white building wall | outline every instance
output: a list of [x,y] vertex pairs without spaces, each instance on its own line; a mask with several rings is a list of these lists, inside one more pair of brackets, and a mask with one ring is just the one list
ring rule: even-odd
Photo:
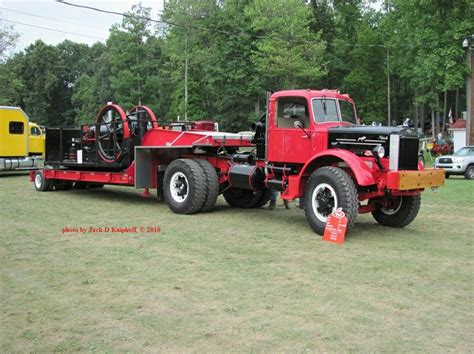
[[464,129],[460,130],[454,130],[452,131],[453,135],[453,139],[454,149],[455,152],[466,145],[466,130]]

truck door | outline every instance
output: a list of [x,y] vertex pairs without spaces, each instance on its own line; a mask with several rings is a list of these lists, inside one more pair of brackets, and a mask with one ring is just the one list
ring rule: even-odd
[[[275,112],[274,125],[269,131],[269,154],[268,161],[295,163],[305,163],[310,156],[312,147],[310,125],[309,113],[307,101],[304,97],[281,97],[276,101],[274,112]],[[304,127],[308,134],[301,129],[294,125],[297,121]]]
[[38,155],[43,155],[44,153],[45,138],[41,130],[38,126],[34,125],[30,125],[29,144],[29,154]]

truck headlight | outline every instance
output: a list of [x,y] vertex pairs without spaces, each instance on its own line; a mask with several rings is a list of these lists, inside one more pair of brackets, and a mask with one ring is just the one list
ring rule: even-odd
[[463,162],[463,158],[455,157],[453,159],[454,164],[455,163],[461,163]]
[[383,146],[381,145],[376,145],[372,150],[373,154],[379,158],[383,158],[385,155],[385,150]]

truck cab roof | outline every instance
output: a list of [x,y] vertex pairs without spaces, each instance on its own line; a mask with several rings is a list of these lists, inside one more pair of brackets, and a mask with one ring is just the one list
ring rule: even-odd
[[342,94],[337,90],[324,89],[322,90],[300,89],[296,90],[285,90],[276,92],[272,94],[271,98],[276,99],[283,97],[289,97],[293,96],[304,97],[308,99],[315,98],[325,98],[323,97],[330,98],[341,99],[349,101],[353,104],[353,101],[348,94]]

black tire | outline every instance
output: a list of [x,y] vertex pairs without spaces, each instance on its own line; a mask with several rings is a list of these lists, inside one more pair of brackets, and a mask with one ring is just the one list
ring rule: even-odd
[[207,212],[213,209],[216,203],[219,193],[219,185],[218,176],[216,171],[214,167],[206,160],[197,159],[196,161],[201,167],[204,173],[206,180],[206,196],[205,201],[201,209],[201,212]]
[[419,211],[421,203],[421,195],[417,195],[415,196],[405,196],[399,197],[393,200],[393,206],[389,208],[385,208],[379,207],[371,213],[372,215],[379,224],[384,226],[396,228],[401,228],[410,224],[416,217]]
[[98,183],[89,183],[88,186],[89,189],[96,189],[103,188],[104,186],[104,184]]
[[312,173],[306,185],[304,198],[305,208],[305,214],[308,221],[313,230],[320,235],[323,235],[326,224],[326,218],[335,209],[342,208],[348,220],[347,227],[347,232],[351,229],[355,223],[358,213],[358,200],[356,187],[351,177],[343,170],[339,168],[330,166],[326,166],[318,169]]
[[266,188],[262,190],[262,194],[259,201],[258,202],[255,206],[255,208],[259,208],[265,206],[270,200],[272,195],[272,191],[273,190]]
[[198,212],[203,206],[206,199],[206,177],[201,165],[194,160],[188,159],[179,159],[174,161],[166,168],[164,179],[164,197],[169,207],[174,213],[181,214],[192,214]]
[[271,190],[266,188],[259,191],[255,191],[251,190],[230,187],[223,192],[224,198],[230,207],[243,208],[247,209],[252,208],[258,208],[263,206],[270,200],[271,196]]
[[445,177],[447,180],[450,176],[450,174],[449,173],[445,173]]
[[45,191],[51,191],[53,187],[53,182],[50,180],[45,178],[42,170],[37,170],[34,175],[34,180],[33,180],[35,188],[38,191],[44,192]]
[[473,180],[474,178],[474,165],[472,165],[467,167],[464,173],[464,177],[469,180]]
[[72,188],[73,186],[73,182],[69,181],[57,180],[55,181],[54,182],[54,186],[55,190],[60,191],[64,190],[68,190]]

